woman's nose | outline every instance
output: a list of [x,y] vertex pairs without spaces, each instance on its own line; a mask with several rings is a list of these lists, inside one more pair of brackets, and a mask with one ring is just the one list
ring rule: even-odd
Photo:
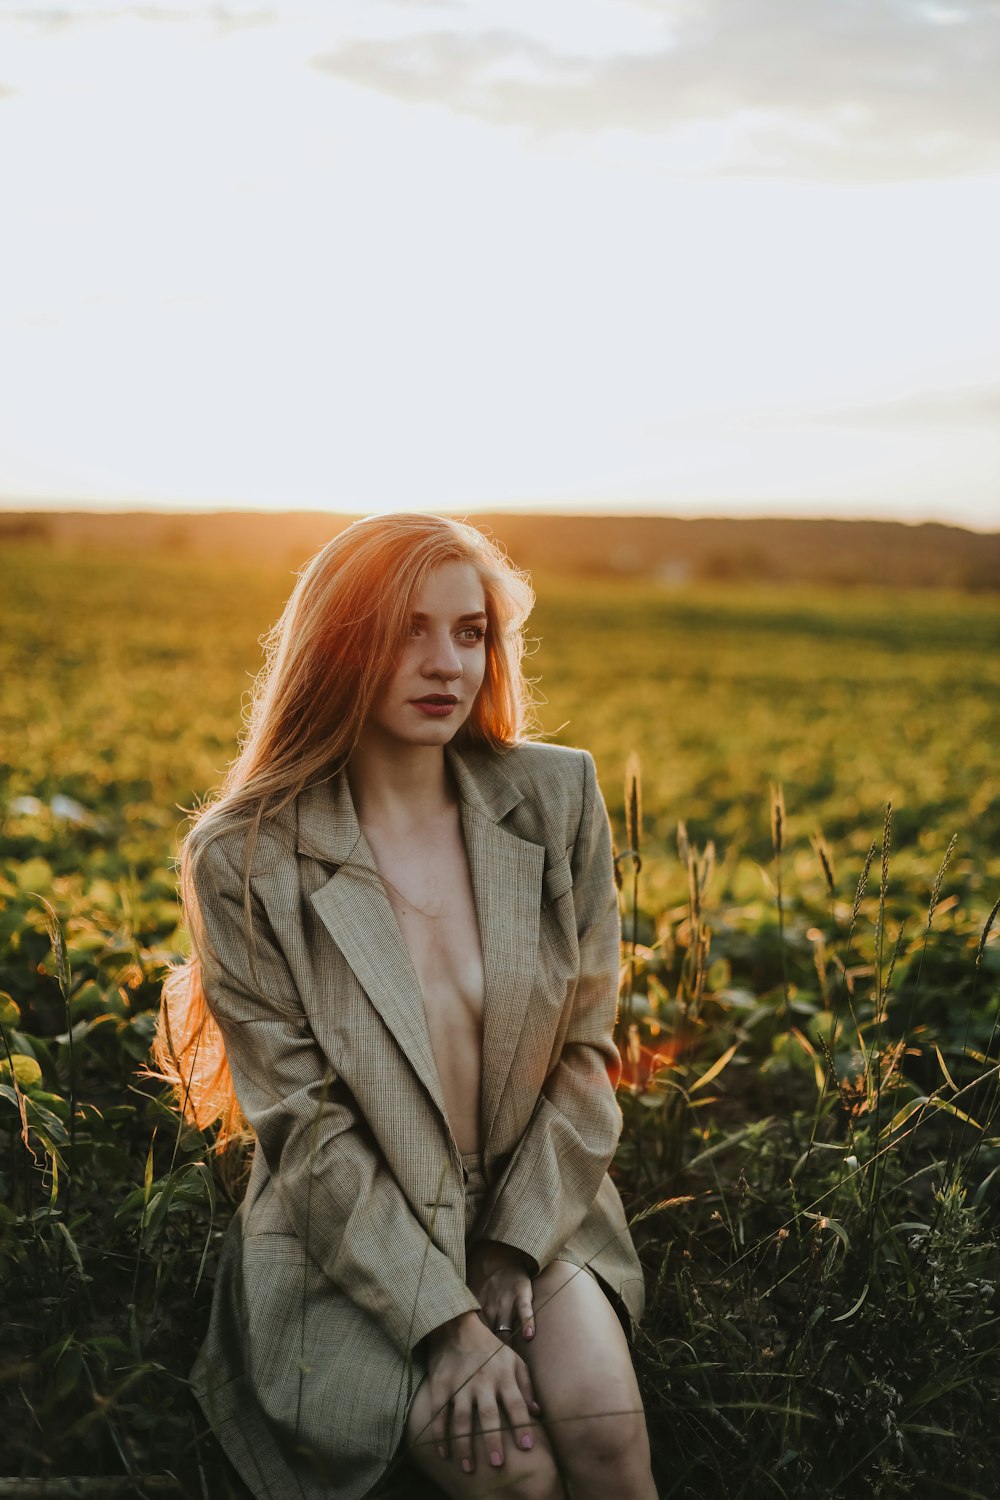
[[461,661],[455,644],[449,636],[443,640],[431,641],[424,661],[423,668],[425,674],[450,679],[460,676],[462,669]]

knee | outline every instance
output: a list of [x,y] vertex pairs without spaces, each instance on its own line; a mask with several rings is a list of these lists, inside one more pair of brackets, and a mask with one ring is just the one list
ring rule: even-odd
[[565,1493],[551,1452],[544,1449],[536,1449],[530,1469],[522,1472],[511,1483],[503,1485],[501,1492],[505,1500],[565,1500]]
[[571,1466],[576,1473],[599,1474],[622,1481],[649,1474],[649,1444],[643,1413],[610,1413],[592,1417],[585,1423],[574,1424]]

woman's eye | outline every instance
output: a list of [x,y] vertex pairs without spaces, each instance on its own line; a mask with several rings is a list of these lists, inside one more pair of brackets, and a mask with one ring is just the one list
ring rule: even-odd
[[[482,626],[468,626],[460,629],[457,633],[458,638],[467,644],[476,644],[484,639],[486,632],[486,628]],[[407,628],[406,635],[408,639],[413,639],[422,634],[422,626],[417,622],[411,622]]]

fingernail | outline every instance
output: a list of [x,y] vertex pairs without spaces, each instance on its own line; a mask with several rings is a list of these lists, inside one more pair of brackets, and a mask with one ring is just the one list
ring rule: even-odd
[[541,1413],[541,1408],[539,1403],[533,1400],[531,1403],[533,1410],[537,1413]]
[[533,1337],[534,1331],[533,1327],[530,1323],[524,1327],[524,1335],[527,1339]]
[[502,1455],[497,1451],[492,1451],[490,1454],[490,1463],[495,1467],[499,1467],[502,1463]]
[[523,1450],[530,1450],[533,1446],[533,1440],[530,1434],[525,1434],[521,1436],[520,1444]]
[[462,1459],[462,1468],[464,1472],[471,1473],[473,1469],[472,1461],[468,1458]]

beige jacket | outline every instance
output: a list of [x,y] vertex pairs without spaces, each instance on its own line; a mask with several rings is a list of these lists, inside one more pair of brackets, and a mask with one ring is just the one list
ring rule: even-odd
[[[422,1339],[436,1326],[480,1304],[467,1285],[461,1159],[448,1122],[415,971],[352,804],[345,774],[306,789],[261,835],[254,855],[251,887],[257,986],[243,937],[242,831],[236,826],[205,842],[195,885],[211,950],[202,953],[206,994],[223,1034],[237,1094],[257,1137],[249,1189],[223,1240],[208,1334],[191,1376],[196,1395],[232,1461],[257,1496],[285,1500],[359,1500],[376,1484],[400,1444],[410,1400],[424,1371]],[[623,1123],[614,1088],[620,1062],[614,1042],[620,935],[608,820],[589,752],[527,742],[506,752],[445,749],[461,800],[461,818],[481,933],[485,975],[482,1105],[483,1166],[490,1189],[481,1234],[520,1248],[541,1268],[557,1258],[590,1265],[627,1321],[642,1315],[643,1277],[616,1190],[607,1173]]]

